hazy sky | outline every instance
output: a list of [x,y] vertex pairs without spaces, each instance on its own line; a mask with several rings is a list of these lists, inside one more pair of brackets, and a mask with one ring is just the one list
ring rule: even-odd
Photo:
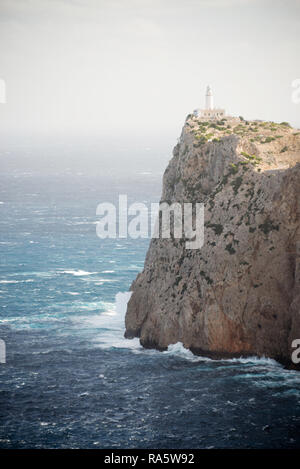
[[89,135],[122,136],[171,134],[178,136],[186,115],[195,108],[203,106],[205,87],[210,82],[215,96],[215,104],[225,108],[228,113],[248,117],[290,122],[300,128],[300,104],[293,104],[291,99],[293,79],[300,78],[300,0],[31,0],[0,0],[0,77],[6,81],[7,104],[0,104],[0,125],[2,132],[43,133],[61,132]]

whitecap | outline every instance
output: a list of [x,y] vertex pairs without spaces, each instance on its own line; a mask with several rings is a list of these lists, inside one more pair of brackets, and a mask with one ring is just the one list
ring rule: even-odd
[[33,282],[33,280],[31,279],[28,279],[24,280],[0,280],[0,284],[15,284],[22,283]]
[[101,278],[93,279],[92,281],[89,277],[88,279],[85,278],[82,280],[90,282],[90,281],[94,282],[92,283],[97,286],[98,285],[100,286],[104,284],[105,283],[110,283],[117,282],[117,280]]
[[283,367],[276,360],[262,356],[263,357],[254,356],[251,356],[247,357],[242,357],[229,359],[221,360],[224,361],[229,361],[233,363],[237,362],[240,363],[244,364],[265,365],[280,367]]
[[115,303],[108,304],[105,312],[95,316],[79,317],[78,320],[83,321],[88,327],[92,326],[101,330],[101,332],[94,338],[93,343],[95,347],[103,349],[120,348],[120,349],[143,350],[137,338],[130,340],[124,338],[125,320],[125,316],[128,302],[131,296],[132,292],[118,292],[115,298]]
[[167,351],[163,352],[163,354],[180,357],[192,361],[206,361],[223,363],[242,364],[252,364],[256,367],[257,366],[262,366],[274,369],[274,367],[281,370],[283,367],[282,365],[273,359],[265,357],[249,356],[251,357],[244,357],[217,359],[213,359],[208,357],[195,355],[180,342],[169,345]]
[[212,359],[205,357],[195,355],[180,342],[176,342],[178,343],[168,345],[168,350],[163,352],[164,355],[174,356],[186,359],[187,360],[195,362],[198,361],[212,361]]
[[80,225],[95,225],[99,222],[95,221],[79,221],[73,222],[75,221],[69,221],[71,222],[67,222],[67,225],[75,226]]
[[80,270],[69,270],[61,271],[58,273],[72,274],[70,275],[79,276],[93,275],[99,273],[97,272],[90,272],[82,270],[78,269]]
[[3,284],[14,284],[19,283],[19,281],[13,280],[0,280],[0,283]]

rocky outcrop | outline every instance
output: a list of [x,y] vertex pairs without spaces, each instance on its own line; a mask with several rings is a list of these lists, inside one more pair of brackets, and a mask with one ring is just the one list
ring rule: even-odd
[[143,346],[163,350],[170,344],[180,341],[193,352],[215,358],[248,355],[269,356],[291,367],[292,340],[300,337],[300,133],[285,123],[280,124],[256,121],[246,122],[232,117],[216,122],[206,122],[193,116],[188,116],[179,142],[174,149],[173,157],[164,173],[162,201],[175,202],[203,202],[205,207],[205,240],[202,249],[186,249],[184,239],[152,239],[147,255],[143,272],[138,275],[131,288],[133,293],[126,309],[126,338],[139,337]]

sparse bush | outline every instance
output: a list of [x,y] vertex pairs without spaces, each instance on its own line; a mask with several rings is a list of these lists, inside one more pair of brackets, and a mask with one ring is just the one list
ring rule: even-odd
[[289,147],[285,146],[281,149],[280,153],[286,152],[288,149],[288,148]]
[[264,232],[264,234],[268,235],[269,233],[270,232],[274,230],[279,231],[279,225],[274,225],[270,218],[267,218],[263,224],[259,225],[259,229]]
[[228,243],[230,244],[227,244],[225,248],[229,253],[229,254],[233,255],[236,251],[232,246],[232,243]]
[[236,174],[238,171],[238,165],[237,165],[233,163],[231,163],[231,174]]
[[221,235],[223,231],[223,226],[220,224],[209,224],[208,226],[212,228],[214,231],[216,235]]
[[260,143],[269,143],[274,140],[275,140],[275,138],[270,136],[269,136],[265,138],[265,140]]
[[237,194],[238,190],[241,185],[243,180],[241,176],[237,177],[231,184],[231,185],[233,188],[235,194]]

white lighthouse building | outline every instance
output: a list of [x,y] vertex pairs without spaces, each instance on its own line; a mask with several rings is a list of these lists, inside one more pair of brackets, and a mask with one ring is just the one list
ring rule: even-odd
[[219,119],[225,117],[225,110],[223,109],[218,108],[214,108],[213,95],[210,85],[208,85],[206,90],[205,101],[205,108],[203,109],[197,109],[193,112],[197,117],[209,119]]
[[212,90],[210,86],[211,85],[208,85],[206,90],[205,103],[205,109],[208,110],[212,110],[213,108],[213,97]]

